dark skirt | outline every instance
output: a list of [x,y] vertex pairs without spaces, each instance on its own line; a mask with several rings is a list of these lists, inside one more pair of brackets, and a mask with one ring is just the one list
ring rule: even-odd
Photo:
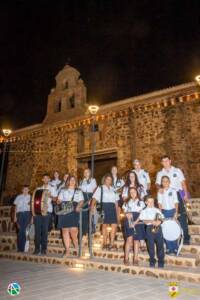
[[117,218],[116,205],[113,203],[102,203],[102,206],[104,214],[104,219],[103,224],[117,224],[118,222],[117,223]]
[[[131,236],[135,239],[133,240],[145,240],[146,236],[145,229],[145,225],[140,223],[135,226],[135,231],[134,228],[129,228],[129,223],[127,218],[125,218],[124,227],[125,237],[127,238]],[[138,212],[132,212],[133,220],[134,221],[138,218],[139,214]]]
[[87,193],[83,192],[84,200],[82,215],[82,235],[84,235],[88,234],[89,228],[89,212],[88,207],[89,209],[88,203],[92,198],[93,193]]
[[67,228],[77,227],[78,229],[79,223],[79,213],[75,211],[76,207],[77,207],[78,203],[75,202],[73,203],[74,207],[74,211],[71,212],[71,213],[64,215],[59,215],[58,218],[58,223],[57,227],[58,229]]

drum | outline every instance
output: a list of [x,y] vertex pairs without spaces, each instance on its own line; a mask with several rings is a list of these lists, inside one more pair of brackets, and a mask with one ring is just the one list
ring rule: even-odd
[[56,206],[56,212],[55,210],[56,215],[65,215],[71,213],[73,210],[74,212],[74,206],[73,201],[66,201],[64,202],[63,202],[60,204]]
[[49,195],[49,191],[44,189],[37,189],[33,192],[31,204],[32,212],[33,216],[38,215],[43,215],[43,216],[47,215],[48,203]]
[[162,225],[161,224],[164,239],[168,241],[173,241],[177,240],[181,237],[182,231],[180,226],[177,221],[176,221],[172,219],[168,219],[163,222]]

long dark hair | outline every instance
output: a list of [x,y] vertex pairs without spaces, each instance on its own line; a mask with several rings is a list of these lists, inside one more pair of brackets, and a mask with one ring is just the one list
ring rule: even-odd
[[130,192],[132,191],[130,190],[135,190],[136,192],[136,200],[137,198],[140,202],[141,200],[141,198],[139,193],[137,189],[138,188],[132,187],[130,187],[128,193],[128,197],[125,201],[125,203],[128,203],[131,198]]
[[137,172],[131,171],[129,171],[126,178],[125,186],[129,188],[130,188],[131,181],[130,180],[130,174],[134,174],[135,178],[135,187],[136,189],[143,188],[143,185],[139,183],[138,177],[136,173]]
[[65,185],[67,189],[68,188],[69,188],[70,181],[73,177],[75,180],[75,188],[79,187],[78,186],[78,182],[76,176],[72,175],[69,175],[68,179],[67,180]]

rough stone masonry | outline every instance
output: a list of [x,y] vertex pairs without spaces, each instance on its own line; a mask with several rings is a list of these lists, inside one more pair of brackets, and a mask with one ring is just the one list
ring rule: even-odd
[[[183,169],[187,179],[192,196],[200,195],[200,94],[193,82],[114,102],[101,106],[95,119],[97,125],[95,133],[96,149],[95,160],[101,161],[97,174],[101,174],[101,167],[105,161],[110,168],[109,162],[113,162],[111,158],[115,160],[121,174],[125,173],[132,165],[132,159],[137,158],[142,160],[144,168],[148,170],[153,181],[156,173],[160,168],[160,157],[166,153],[170,155],[175,165]],[[30,184],[32,189],[41,184],[41,176],[45,172],[52,174],[53,170],[59,170],[61,174],[68,171],[79,176],[84,168],[89,165],[91,154],[91,132],[92,116],[88,114],[86,88],[79,72],[67,64],[56,76],[56,87],[51,90],[48,100],[47,113],[43,123],[20,129],[15,131],[10,138],[10,150],[5,195],[11,195],[18,192],[22,184]]]

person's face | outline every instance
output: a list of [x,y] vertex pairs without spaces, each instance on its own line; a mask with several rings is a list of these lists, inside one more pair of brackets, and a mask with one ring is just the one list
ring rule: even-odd
[[84,176],[85,178],[89,178],[90,176],[90,171],[91,170],[87,169],[84,171]]
[[69,186],[71,187],[75,187],[76,183],[76,181],[74,177],[72,177],[69,182]]
[[26,194],[26,196],[29,192],[29,188],[28,187],[24,187],[22,190],[23,194]]
[[171,167],[171,160],[168,158],[163,158],[161,164],[162,162],[163,167],[166,168],[166,169]]
[[162,184],[163,188],[168,188],[170,185],[170,180],[167,178],[163,178],[162,180]]
[[129,178],[131,183],[135,183],[135,174],[131,173],[130,172]]
[[57,179],[59,178],[59,174],[56,170],[56,172],[54,172],[54,178]]
[[47,176],[45,175],[42,180],[44,184],[48,184],[50,179],[49,176]]
[[110,186],[112,185],[112,178],[110,177],[106,177],[105,181],[105,185]]
[[63,178],[64,181],[66,182],[69,176],[68,174],[65,174]]
[[154,207],[154,199],[152,198],[148,198],[147,202],[146,203],[148,207]]
[[130,191],[130,195],[132,199],[136,199],[137,197],[137,193],[135,189],[131,189]]
[[134,162],[134,167],[136,170],[140,170],[141,168],[141,163],[139,161],[135,161],[137,162]]
[[111,172],[113,176],[116,176],[117,174],[117,167],[113,166],[115,167],[112,167]]

